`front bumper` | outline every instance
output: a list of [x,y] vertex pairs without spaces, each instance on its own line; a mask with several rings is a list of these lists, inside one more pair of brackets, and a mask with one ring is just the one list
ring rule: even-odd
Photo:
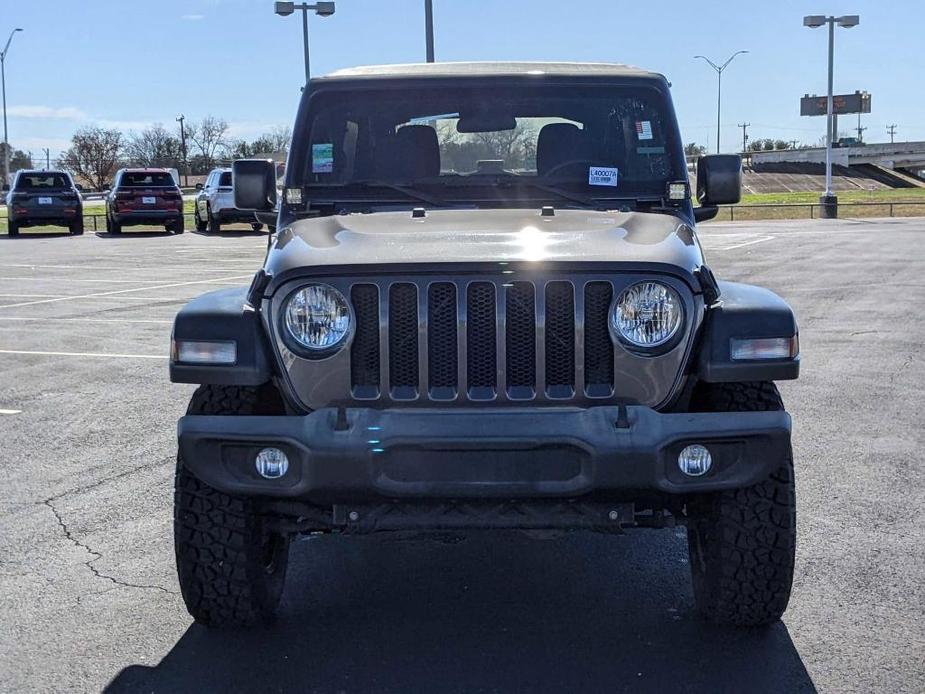
[[[227,493],[308,501],[317,504],[359,503],[387,499],[467,499],[572,498],[593,493],[627,497],[649,493],[682,494],[746,487],[766,478],[790,457],[790,416],[784,412],[689,413],[663,414],[642,406],[586,408],[478,409],[454,410],[416,409],[322,409],[305,416],[183,416],[178,424],[179,448],[187,468],[208,484]],[[678,452],[691,442],[707,446],[713,457],[713,468],[703,477],[687,477],[676,467]],[[258,451],[267,445],[284,450],[291,465],[281,479],[267,480],[258,475],[253,462]]]

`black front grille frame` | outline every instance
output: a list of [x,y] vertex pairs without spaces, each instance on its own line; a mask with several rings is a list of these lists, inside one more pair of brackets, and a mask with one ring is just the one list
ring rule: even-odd
[[[620,402],[648,402],[656,404],[675,389],[690,348],[691,322],[700,320],[691,294],[679,280],[666,280],[682,295],[685,313],[680,339],[681,350],[647,359],[624,348],[610,333],[609,319],[613,301],[625,287],[641,278],[632,275],[574,274],[559,273],[543,276],[513,271],[511,278],[478,274],[343,279],[335,282],[351,300],[357,320],[355,343],[342,360],[349,369],[350,388],[340,397],[374,407],[405,403],[421,405],[535,404],[587,406]],[[369,374],[369,368],[360,368],[353,362],[361,351],[356,342],[368,343],[379,328],[379,389],[357,382],[357,373]],[[362,325],[373,318],[374,312],[360,308],[352,288],[368,284],[378,287],[380,326]],[[660,367],[642,380],[638,374],[647,373],[651,362],[664,359],[671,364],[670,371]],[[324,393],[336,395],[336,381]]]

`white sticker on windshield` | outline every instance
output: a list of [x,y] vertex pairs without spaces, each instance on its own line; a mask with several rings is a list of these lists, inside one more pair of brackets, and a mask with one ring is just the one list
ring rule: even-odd
[[638,140],[649,140],[653,139],[653,134],[651,122],[646,120],[636,122],[636,129]]
[[334,156],[332,143],[324,143],[322,144],[312,144],[312,173],[333,173]]
[[614,167],[597,167],[591,166],[589,170],[588,184],[591,185],[616,187],[618,184],[618,169]]

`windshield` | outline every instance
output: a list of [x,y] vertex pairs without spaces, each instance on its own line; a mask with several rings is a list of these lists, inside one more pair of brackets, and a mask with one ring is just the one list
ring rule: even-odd
[[62,173],[44,172],[40,173],[20,174],[16,184],[16,190],[44,190],[67,189],[72,187],[68,176]]
[[167,186],[174,187],[176,184],[171,174],[167,172],[124,172],[121,177],[119,187],[163,187]]
[[660,91],[644,87],[522,86],[497,86],[376,90],[320,93],[313,99],[310,135],[300,184],[325,190],[330,197],[334,188],[411,186],[447,198],[492,197],[491,188],[528,187],[542,198],[544,190],[569,191],[587,198],[624,198],[642,195],[663,195],[668,181],[687,178],[684,169],[673,155],[676,147],[673,117]]

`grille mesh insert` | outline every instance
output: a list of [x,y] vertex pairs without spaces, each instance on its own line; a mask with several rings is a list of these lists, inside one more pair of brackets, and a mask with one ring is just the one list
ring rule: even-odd
[[457,297],[455,284],[446,282],[430,284],[428,291],[428,376],[430,388],[456,389],[457,385]]
[[351,298],[356,319],[356,329],[351,349],[351,384],[355,391],[359,388],[369,390],[366,395],[374,397],[378,395],[380,383],[379,326],[379,295],[377,287],[371,284],[355,284],[351,290]]
[[389,359],[390,381],[393,393],[405,397],[413,396],[410,390],[416,391],[419,382],[418,373],[418,330],[417,307],[417,287],[409,282],[391,285],[389,292]]
[[496,386],[496,372],[497,364],[495,290],[494,285],[488,282],[474,282],[467,287],[467,371],[470,397],[489,397]]
[[614,348],[609,329],[609,313],[613,295],[613,288],[609,282],[598,281],[588,283],[585,287],[584,328],[585,372],[584,384],[588,395],[609,395],[612,389],[614,377]]
[[546,328],[545,332],[546,364],[545,371],[547,390],[552,397],[565,397],[572,394],[575,370],[575,315],[573,286],[570,282],[559,281],[546,284]]

